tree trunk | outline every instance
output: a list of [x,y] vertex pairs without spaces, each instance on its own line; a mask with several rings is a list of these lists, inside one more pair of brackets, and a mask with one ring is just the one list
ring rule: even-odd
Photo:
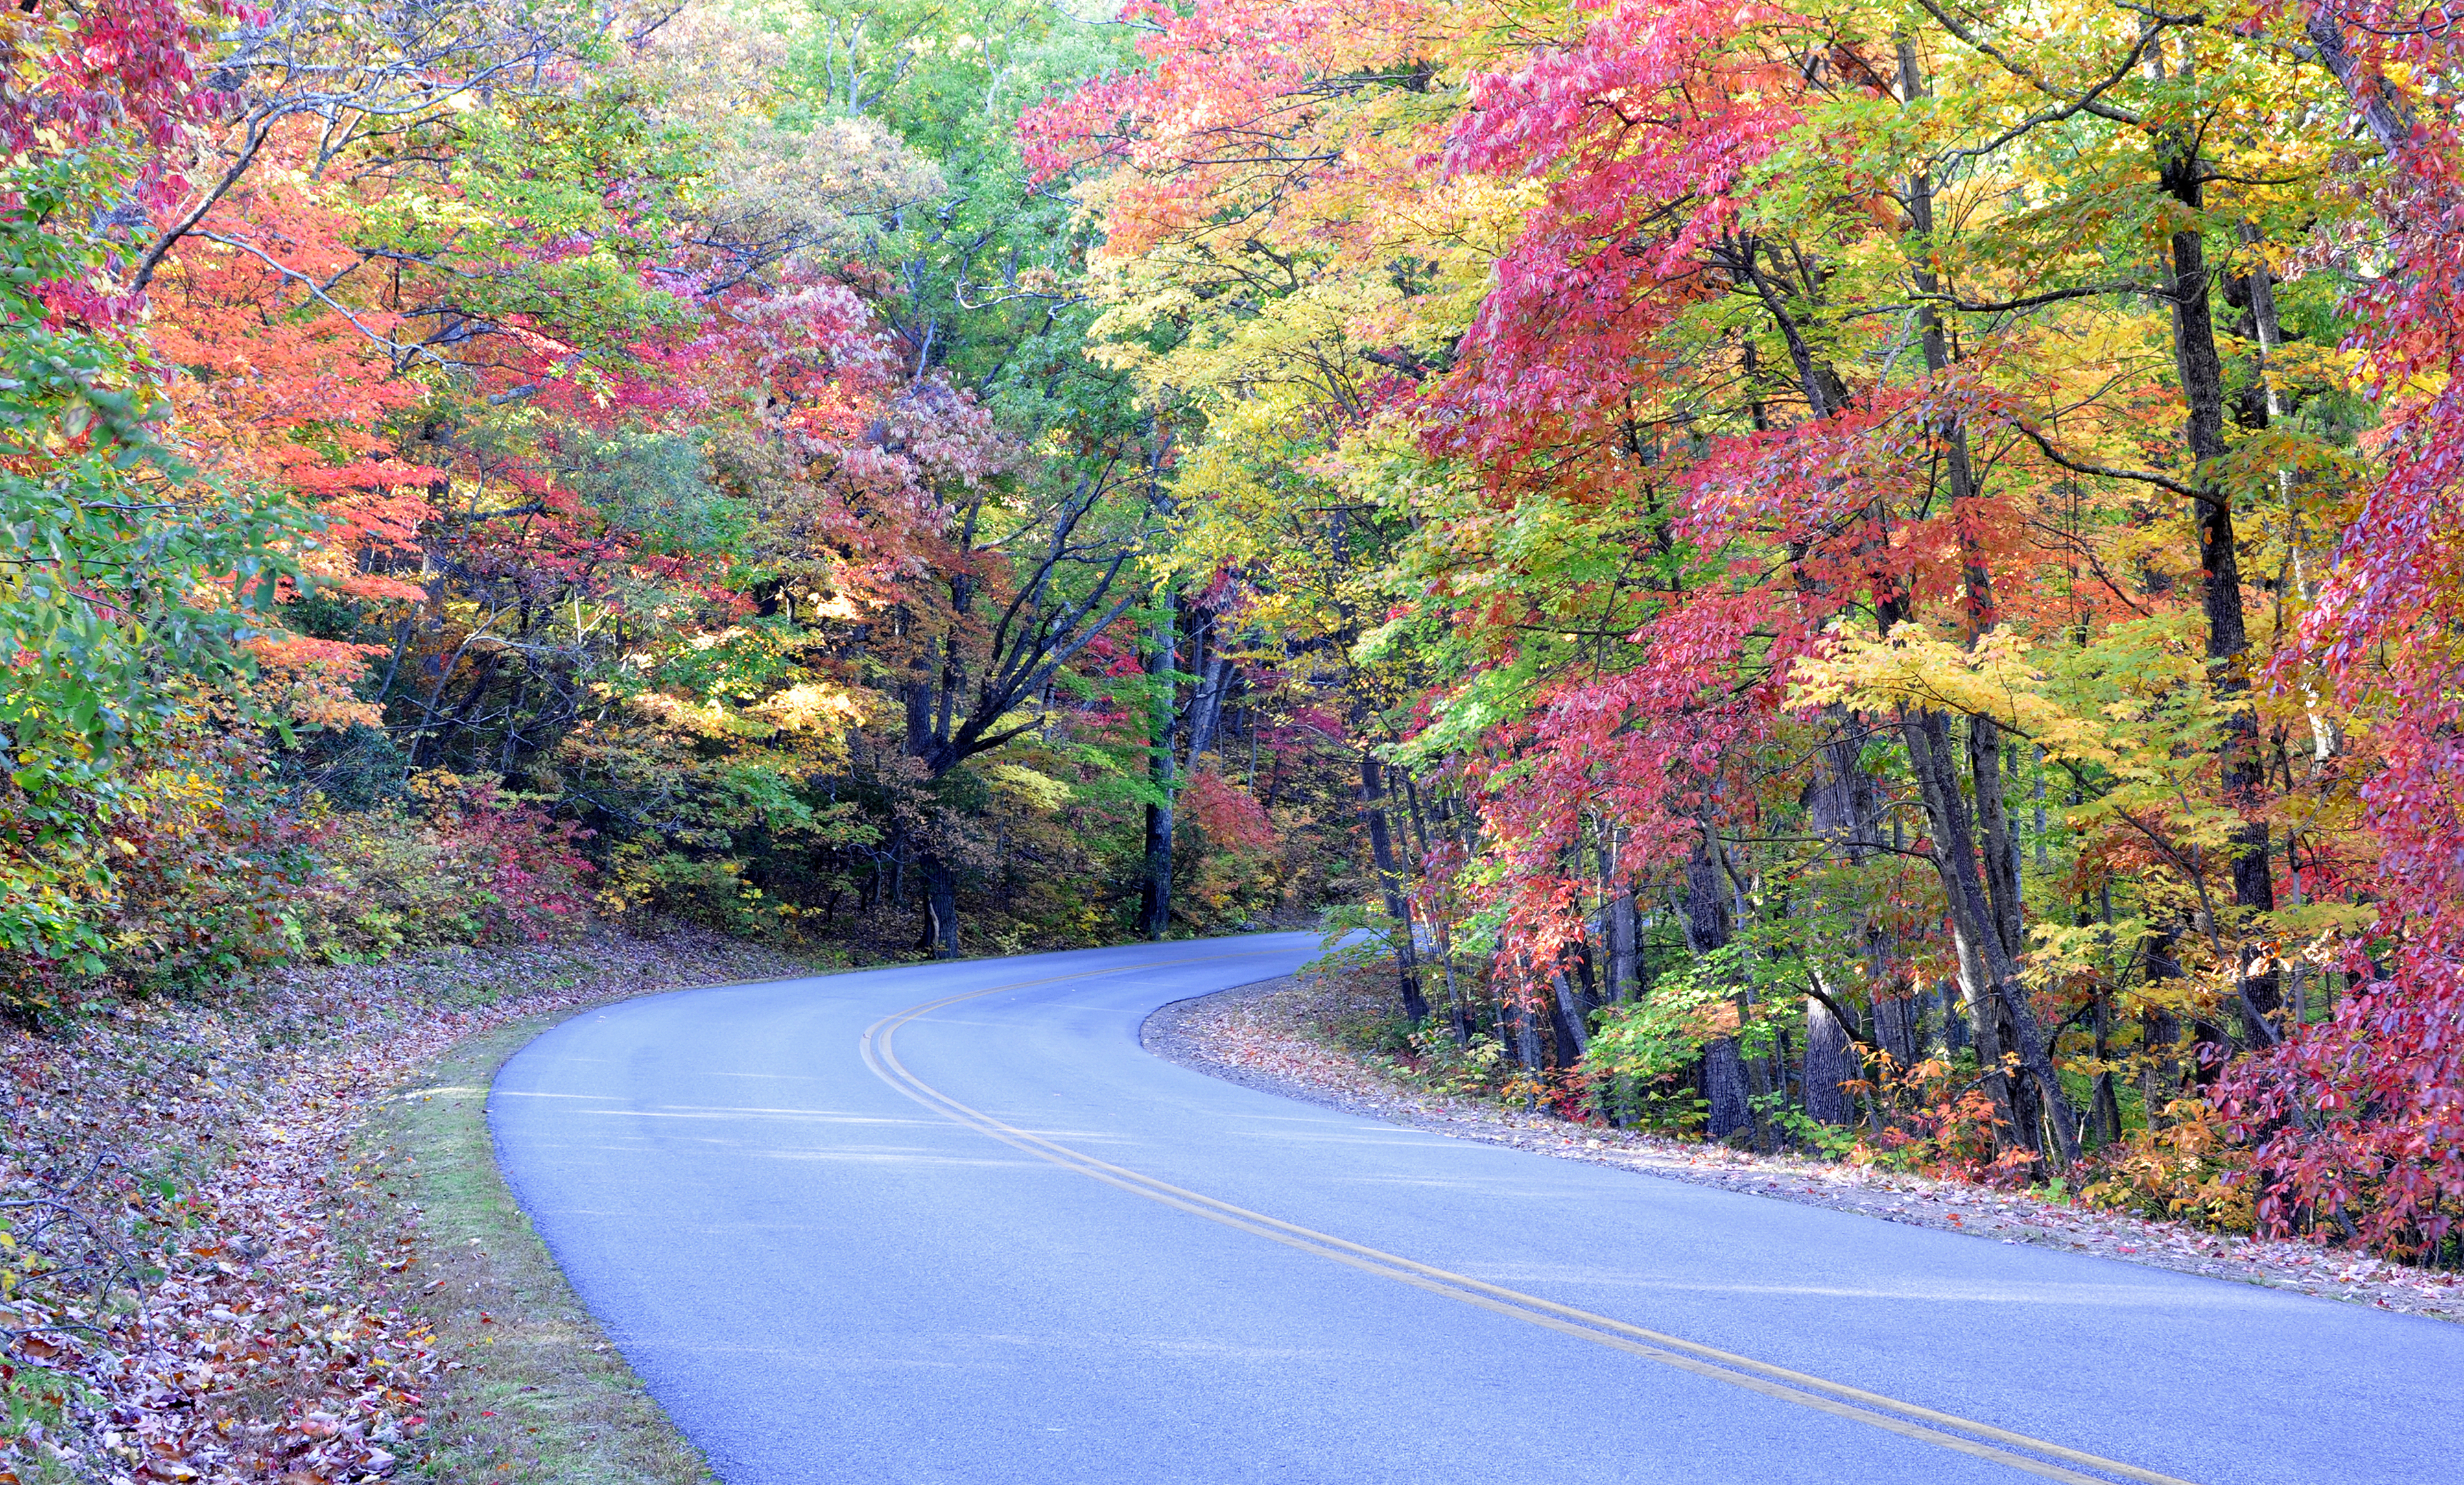
[[927,856],[922,863],[926,879],[927,939],[932,956],[940,959],[955,959],[959,953],[958,922],[956,897],[956,873],[950,865],[935,856]]
[[[2172,312],[2178,374],[2186,410],[2185,441],[2194,465],[2190,479],[2211,683],[2216,696],[2233,706],[2221,733],[2220,759],[2224,800],[2245,819],[2232,834],[2233,901],[2248,914],[2275,911],[2267,824],[2257,814],[2264,802],[2266,762],[2254,709],[2241,702],[2250,690],[2244,659],[2248,645],[2233,501],[2217,467],[2229,452],[2224,435],[2226,398],[2223,365],[2214,331],[2203,228],[2194,215],[2204,211],[2203,171],[2192,142],[2174,139],[2163,165],[2163,187],[2195,220],[2171,237]],[[2246,955],[2239,988],[2255,1015],[2265,1020],[2282,1008],[2277,975],[2250,970]],[[2263,1045],[2274,1038],[2269,1029],[2247,1028],[2244,1041]]]
[[1606,829],[1600,851],[1602,900],[1602,937],[1607,952],[1606,980],[1602,996],[1608,1002],[1624,1003],[1634,994],[1638,958],[1638,925],[1634,897],[1630,886],[1620,880],[1619,845],[1616,827]]
[[1373,858],[1388,916],[1397,923],[1396,941],[1400,999],[1408,1025],[1416,1029],[1426,1021],[1428,1007],[1419,984],[1415,931],[1409,904],[1402,892],[1386,809],[1382,765],[1365,752],[1360,761],[1362,809],[1370,836]]
[[1161,942],[1169,930],[1173,885],[1173,854],[1177,777],[1174,738],[1177,683],[1171,678],[1176,665],[1177,599],[1166,602],[1155,623],[1146,666],[1153,690],[1150,699],[1150,783],[1158,797],[1145,807],[1144,863],[1139,929],[1149,940]]
[[[1161,942],[1169,931],[1173,867],[1174,808],[1169,802],[1146,806],[1144,825],[1144,876],[1141,893],[1139,931],[1151,941]],[[1150,768],[1165,775],[1164,786],[1169,787],[1170,763],[1157,761]]]
[[1640,994],[1639,926],[1636,900],[1632,891],[1626,890],[1610,898],[1607,908],[1610,935],[1610,976],[1613,987],[1610,999],[1617,1004],[1631,1001]]
[[2005,954],[2014,961],[2024,952],[2026,943],[2016,841],[2006,799],[2000,730],[1991,719],[1970,716],[1968,726],[1971,779],[1976,804],[1988,896],[1995,931]]
[[[1683,920],[1688,950],[1700,957],[1726,946],[1731,931],[1727,883],[1716,854],[1719,847],[1706,823],[1690,850],[1685,870],[1686,894]],[[1738,1043],[1733,1037],[1720,1037],[1707,1042],[1703,1052],[1703,1088],[1707,1106],[1706,1133],[1711,1140],[1725,1140],[1753,1123],[1744,1065]]]
[[1954,1058],[1967,1052],[1974,1045],[1972,1030],[1965,1009],[1964,998],[1955,993],[1956,986],[1951,982],[1938,982],[1932,995],[1940,1011],[1942,1045],[1945,1054]]
[[1551,973],[1551,980],[1555,993],[1555,1030],[1559,1044],[1560,1065],[1573,1066],[1588,1052],[1587,1009],[1570,985],[1567,976],[1561,968]]
[[2169,1123],[2167,1108],[2181,1094],[2179,1066],[2174,1053],[2179,1042],[2178,1019],[2165,1011],[2145,1011],[2142,1016],[2143,1068],[2141,1093],[2148,1127],[2153,1131]]
[[2393,91],[2374,67],[2363,64],[2350,52],[2338,11],[2325,6],[2313,7],[2305,21],[2305,30],[2322,63],[2341,84],[2373,136],[2389,156],[2403,163],[2413,142],[2416,124],[2409,102]]
[[[2024,924],[2011,823],[2003,792],[1999,729],[1990,718],[1970,717],[1968,737],[1978,823],[1983,832],[1987,918],[2005,956],[2015,960],[2024,947]],[[1969,524],[1981,491],[1964,419],[1945,415],[1934,430],[1943,446],[1952,521],[1961,551],[1967,642],[1972,646],[1998,622],[1990,566]],[[1933,196],[1929,175],[1921,172],[1910,179],[1907,201],[1914,244],[1912,279],[1922,294],[1934,295],[1942,287],[1935,270]],[[1921,342],[1928,373],[1940,378],[1953,364],[1948,338],[1938,311],[1928,299],[1917,311]],[[1903,35],[1896,45],[1903,99],[1924,97],[1927,91],[1913,40]],[[1937,816],[1933,822],[1938,834],[1946,823]]]
[[1450,1029],[1459,1050],[1469,1050],[1472,1038],[1472,1025],[1469,1009],[1458,982],[1448,923],[1441,917],[1434,923],[1434,934],[1446,990]]
[[1221,653],[1216,634],[1221,616],[1211,610],[1192,609],[1191,639],[1192,672],[1196,678],[1187,712],[1184,771],[1194,775],[1203,755],[1217,748],[1223,704],[1232,683],[1233,662]]
[[1902,730],[1930,821],[1934,862],[1947,899],[1954,947],[1986,1088],[1999,1119],[2009,1120],[2008,1134],[2027,1149],[2036,1149],[2036,1119],[2029,1119],[2001,1069],[2005,1031],[2049,1118],[2059,1158],[2065,1166],[2077,1163],[2076,1115],[2051,1060],[2049,1046],[2030,1007],[2013,957],[2003,943],[1976,859],[1975,843],[1953,758],[1947,717],[1937,712],[1903,714]]
[[[2091,1112],[2101,1144],[2108,1147],[2118,1142],[2122,1133],[2122,1119],[2115,1075],[2108,1065],[2098,1074],[2092,1092]],[[2098,993],[2092,1012],[2097,1056],[2100,1062],[2107,1062],[2111,1056],[2112,1001],[2109,995]]]
[[[2257,388],[2256,426],[2267,427],[2293,411],[2273,375],[2284,339],[2271,272],[2263,258],[2254,263],[2247,279],[2251,336],[2257,345],[2254,370]],[[2294,470],[2282,470],[2277,476],[2286,523],[2285,555],[2295,593],[2306,608],[2317,600],[2318,588],[2304,534],[2299,493],[2308,476]],[[2337,722],[2321,711],[2317,693],[2305,684],[2303,691],[2305,714],[2311,737],[2311,772],[2313,779],[2341,748]],[[2288,878],[2295,907],[2300,906],[2300,891],[2294,838],[2290,831],[2286,839]],[[2245,245],[2255,248],[2263,242],[2256,225],[2246,219],[2240,224],[2239,236]],[[2294,787],[2288,760],[2284,781],[2288,792]],[[2297,986],[2301,970],[2294,970]]]
[[1717,854],[1720,849],[1706,824],[1690,848],[1684,874],[1685,891],[1683,928],[1689,951],[1701,957],[1727,946],[1731,931],[1731,919],[1728,906],[1728,885]]
[[1801,1075],[1803,1101],[1807,1117],[1826,1125],[1845,1125],[1855,1121],[1854,1098],[1846,1085],[1860,1076],[1859,1061],[1847,1030],[1821,1001],[1809,995],[1804,1002],[1807,1023]]
[[1919,1015],[1917,1000],[1911,996],[1895,996],[1876,999],[1873,1005],[1877,1040],[1892,1061],[1895,1071],[1903,1074],[1920,1058],[1921,1049],[1917,1033]]
[[1732,1038],[1719,1038],[1705,1046],[1702,1075],[1704,1094],[1707,1106],[1705,1132],[1711,1140],[1725,1141],[1741,1131],[1750,1130],[1753,1122],[1748,1094],[1746,1073],[1737,1042]]

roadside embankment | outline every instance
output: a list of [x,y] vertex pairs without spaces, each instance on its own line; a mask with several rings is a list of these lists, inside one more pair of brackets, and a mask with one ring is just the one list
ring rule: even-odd
[[1243,986],[1166,1007],[1148,1019],[1142,1036],[1150,1050],[1192,1068],[1248,1086],[1430,1131],[1783,1200],[1830,1208],[2004,1242],[2091,1253],[2123,1261],[2278,1288],[2405,1313],[2464,1322],[2464,1285],[2456,1274],[2407,1268],[2309,1243],[2217,1235],[2190,1226],[2052,1201],[2036,1194],[1952,1182],[1870,1165],[1747,1152],[1520,1111],[1495,1101],[1445,1096],[1414,1086],[1344,1044],[1341,1029],[1375,1019],[1385,1012],[1384,990],[1322,976],[1299,976]]
[[47,1480],[319,1483],[413,1479],[688,1483],[709,1476],[582,1310],[495,1174],[484,1119],[485,1089],[497,1064],[539,1031],[587,1006],[682,986],[797,975],[805,967],[781,953],[692,931],[643,939],[602,929],[567,943],[439,952],[389,964],[274,972],[226,1003],[99,1004],[61,1035],[7,1034],[6,1139],[0,1141],[0,1485]]

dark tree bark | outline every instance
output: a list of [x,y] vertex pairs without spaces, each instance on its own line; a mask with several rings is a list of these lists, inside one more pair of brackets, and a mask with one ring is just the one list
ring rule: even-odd
[[1561,1065],[1572,1066],[1588,1051],[1587,1009],[1561,968],[1551,976],[1555,995],[1554,1002],[1553,1030],[1557,1039]]
[[2026,945],[2017,843],[2006,797],[2000,728],[1989,718],[1969,717],[1968,727],[1971,783],[1977,810],[1983,863],[1993,925],[2005,955],[2016,961]]
[[1805,1003],[1807,1025],[1802,1069],[1802,1095],[1806,1114],[1817,1122],[1841,1126],[1855,1121],[1854,1099],[1846,1085],[1860,1076],[1859,1063],[1847,1029],[1823,1002],[1809,995]]
[[1600,935],[1606,951],[1605,981],[1600,993],[1604,1001],[1621,1003],[1635,994],[1639,949],[1639,927],[1632,887],[1621,880],[1618,831],[1613,827],[1606,831],[1599,851],[1602,900]]
[[1898,1071],[1903,1072],[1920,1059],[1919,1003],[1914,996],[1893,996],[1876,999],[1873,1006],[1877,1039]]
[[[1706,824],[1689,853],[1685,869],[1684,934],[1689,950],[1700,956],[1727,946],[1731,931],[1727,883],[1717,854],[1720,848]],[[1725,1140],[1753,1125],[1746,1071],[1736,1038],[1724,1036],[1705,1043],[1703,1055],[1703,1092],[1707,1105],[1706,1133],[1712,1140]]]
[[1743,1131],[1751,1131],[1752,1121],[1746,1072],[1737,1042],[1732,1038],[1719,1038],[1705,1046],[1702,1075],[1704,1095],[1706,1104],[1706,1134],[1713,1140],[1727,1140]]
[[[2063,1164],[2076,1164],[2076,1115],[2051,1060],[2049,1044],[2032,1010],[2014,961],[2002,942],[1976,856],[1975,842],[1956,768],[1947,717],[1935,712],[1903,714],[1902,729],[1931,823],[1932,856],[1948,899],[1954,946],[1986,1089],[1997,1114],[2022,1147],[2036,1149],[2038,1123],[2049,1124]],[[2036,1119],[2001,1069],[2005,1050],[2014,1053],[2047,1118]]]
[[[1879,846],[1879,792],[1861,762],[1862,720],[1845,709],[1834,707],[1830,719],[1831,736],[1822,748],[1826,775],[1815,784],[1808,818],[1815,831],[1832,839],[1850,862],[1859,861]],[[1838,1017],[1850,1008],[1830,1003],[1828,988],[1817,980],[1815,988],[1823,994],[1806,997],[1807,1031],[1799,1072],[1805,1112],[1818,1122],[1837,1125],[1855,1121],[1855,1097],[1846,1085],[1860,1079],[1862,1067],[1849,1030]]]
[[[2237,701],[2250,692],[2244,661],[2248,644],[2232,497],[2215,467],[2229,452],[2224,433],[2227,404],[2223,365],[2215,335],[2203,228],[2194,218],[2205,211],[2202,166],[2190,142],[2172,140],[2162,171],[2165,191],[2194,215],[2193,222],[2170,238],[2177,367],[2187,412],[2184,437],[2194,467],[2192,498],[2212,687],[2219,698]],[[2232,835],[2234,905],[2250,912],[2272,912],[2276,908],[2266,823],[2255,815],[2264,803],[2266,761],[2254,710],[2237,704],[2227,719],[2220,746],[2224,796],[2246,820]],[[2240,990],[2256,1018],[2271,1017],[2282,1009],[2277,974],[2244,969]],[[2267,1028],[2247,1029],[2244,1040],[2262,1045],[2273,1039]]]
[[2393,91],[2383,76],[2352,55],[2338,11],[2328,6],[2313,7],[2305,21],[2305,31],[2317,51],[2319,60],[2339,81],[2375,139],[2390,157],[2403,158],[2415,139],[2416,122],[2408,100]]
[[956,871],[938,856],[926,856],[922,863],[926,880],[927,936],[934,958],[956,958],[960,952]]
[[[2096,1128],[2100,1144],[2109,1146],[2119,1141],[2122,1135],[2122,1118],[2114,1072],[2108,1067],[2098,1074],[2092,1092],[2090,1114]],[[2113,1024],[2112,1003],[2109,994],[2098,993],[2093,1009],[2093,1027],[2096,1039],[2096,1054],[2101,1063],[2111,1056],[2111,1035]]]
[[1720,847],[1706,825],[1692,846],[1686,861],[1683,924],[1688,949],[1699,956],[1708,954],[1726,946],[1731,934],[1731,918],[1728,906],[1729,887],[1719,856]]
[[1639,924],[1636,900],[1632,891],[1620,891],[1609,900],[1607,911],[1610,950],[1610,1000],[1616,1003],[1629,1002],[1640,993]]
[[1177,787],[1175,732],[1177,683],[1171,678],[1175,672],[1178,604],[1177,599],[1164,605],[1155,622],[1145,666],[1155,691],[1150,699],[1149,781],[1156,795],[1145,808],[1144,872],[1141,893],[1140,930],[1149,940],[1160,942],[1168,933],[1173,891],[1173,851],[1176,823],[1175,793]]
[[1429,1009],[1419,981],[1416,937],[1409,902],[1404,897],[1387,813],[1383,767],[1375,758],[1364,753],[1360,761],[1362,811],[1371,840],[1373,859],[1388,916],[1397,924],[1397,942],[1398,987],[1406,1020],[1415,1030],[1424,1023]]

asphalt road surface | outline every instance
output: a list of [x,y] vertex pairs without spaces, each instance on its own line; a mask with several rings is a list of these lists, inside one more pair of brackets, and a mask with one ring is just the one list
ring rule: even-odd
[[588,1012],[543,1035],[503,1068],[489,1107],[503,1170],[579,1293],[727,1485],[1259,1482],[1988,1482],[2074,1480],[2439,1485],[2464,1480],[2464,1328],[2259,1289],[1966,1237],[1407,1130],[1212,1080],[1142,1051],[1139,1023],[1168,1002],[1288,972],[1314,953],[1314,935],[1278,935],[925,966],[667,994]]

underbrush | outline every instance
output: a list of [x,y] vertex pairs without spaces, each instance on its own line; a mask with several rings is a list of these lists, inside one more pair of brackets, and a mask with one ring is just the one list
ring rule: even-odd
[[589,867],[580,853],[580,831],[488,780],[434,771],[412,774],[397,792],[344,810],[312,790],[303,798],[275,776],[264,758],[228,740],[177,748],[129,767],[109,795],[87,802],[99,828],[86,839],[0,840],[0,1013],[23,1026],[66,1026],[86,1009],[130,996],[214,996],[234,980],[285,965],[363,964],[403,953],[455,945],[528,943],[568,937],[586,909]]
[[[2052,1172],[2040,1157],[1996,1141],[1996,1117],[1972,1054],[1925,1056],[1903,1069],[1884,1057],[1870,1057],[1865,1078],[1849,1084],[1857,1118],[1838,1126],[1811,1119],[1783,1092],[1764,1091],[1749,1097],[1754,1122],[1725,1141],[1740,1151],[1780,1153],[2003,1190],[2026,1189],[2059,1203],[2241,1236],[2257,1231],[2255,1194],[2263,1179],[2247,1145],[2231,1139],[2227,1119],[2203,1097],[2180,1096],[2148,1120],[2132,1102],[2120,1138],[2090,1151],[2070,1172]],[[1705,1141],[1706,1101],[1693,1075],[1700,1045],[1669,1035],[1663,1059],[1629,1055],[1623,1073],[1599,1052],[1633,1052],[1595,1034],[1592,1057],[1572,1068],[1528,1070],[1497,1030],[1494,1010],[1465,1036],[1447,1020],[1441,1003],[1425,1026],[1411,1029],[1400,1012],[1393,964],[1333,963],[1311,972],[1320,987],[1295,1030],[1396,1084],[1418,1093],[1549,1116],[1574,1125],[1608,1126],[1690,1143]]]

